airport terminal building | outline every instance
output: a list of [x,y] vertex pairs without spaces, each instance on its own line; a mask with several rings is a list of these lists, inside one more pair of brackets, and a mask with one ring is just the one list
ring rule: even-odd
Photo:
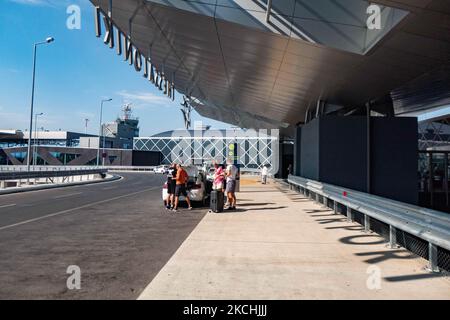
[[259,172],[263,166],[269,166],[274,173],[278,173],[279,161],[279,139],[277,130],[273,130],[272,135],[268,134],[267,130],[263,132],[258,132],[254,130],[245,131],[240,129],[220,130],[210,130],[177,130],[160,133],[149,137],[143,137],[135,138],[134,143],[134,149],[140,151],[154,151],[161,152],[162,156],[162,164],[180,163],[184,164],[192,162],[197,165],[201,165],[214,160],[220,163],[225,163],[228,157],[227,150],[230,143],[237,143],[238,147],[237,153],[239,163],[242,170]]
[[[293,149],[280,147],[281,158],[292,155],[293,171],[297,176],[413,204],[424,203],[435,206],[434,193],[442,193],[445,204],[450,207],[449,185],[443,173],[438,187],[433,187],[436,165],[445,167],[449,161],[447,153],[435,158],[434,153],[425,154],[425,170],[419,171],[419,139],[431,139],[428,130],[419,137],[418,116],[450,105],[450,38],[448,30],[449,8],[445,0],[399,0],[287,1],[247,0],[164,1],[160,0],[91,0],[94,6],[95,35],[143,77],[171,100],[180,93],[200,115],[249,129],[278,129],[281,141],[291,140]],[[164,150],[169,135],[135,140],[136,149],[147,148]],[[420,195],[421,190],[432,193],[425,195]],[[426,181],[419,185],[418,176]]]

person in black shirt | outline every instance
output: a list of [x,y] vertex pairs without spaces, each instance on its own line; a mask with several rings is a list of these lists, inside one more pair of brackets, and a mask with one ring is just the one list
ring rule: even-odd
[[165,205],[167,210],[173,209],[174,205],[174,193],[175,195],[176,182],[175,178],[177,173],[177,167],[175,163],[173,163],[171,167],[169,169],[169,173],[167,176],[167,185],[168,195],[165,201]]

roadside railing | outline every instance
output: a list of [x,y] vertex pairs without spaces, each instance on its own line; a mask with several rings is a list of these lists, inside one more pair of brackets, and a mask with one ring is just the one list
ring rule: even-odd
[[[42,171],[46,172],[51,171],[61,171],[82,170],[101,169],[105,169],[111,171],[153,171],[156,166],[32,166],[29,170],[34,172],[37,171],[39,172]],[[8,166],[0,166],[0,173],[6,171],[28,171],[27,166],[19,165],[10,165]]]
[[447,269],[450,264],[450,258],[449,254],[450,246],[450,215],[445,213],[408,204],[369,194],[311,180],[296,176],[291,175],[288,179],[291,189],[294,188],[311,199],[324,205],[329,206],[329,200],[332,200],[332,207],[337,215],[339,207],[343,207],[348,221],[355,221],[354,214],[357,213],[362,215],[362,223],[366,232],[371,231],[371,221],[378,221],[388,226],[388,231],[389,247],[394,248],[398,246],[397,235],[399,230],[418,238],[428,243],[428,250],[427,257],[429,261],[429,269],[436,273],[439,269],[439,265],[445,264]]
[[34,184],[42,183],[46,184],[51,183],[64,183],[69,182],[70,178],[74,183],[76,176],[79,181],[83,181],[83,177],[88,180],[95,179],[95,176],[106,176],[108,169],[104,168],[82,167],[36,167],[29,171],[28,171],[26,167],[13,166],[14,170],[6,170],[4,167],[0,168],[0,189],[4,189],[10,187],[18,187],[22,185],[22,180],[27,180],[26,184],[30,184],[32,179]]
[[106,168],[110,171],[123,172],[131,171],[146,172],[151,172],[157,167],[153,166],[107,166],[101,168]]
[[[105,168],[98,166],[100,167],[94,166],[31,166],[30,168],[30,172],[44,172],[65,171],[63,172],[78,170],[106,169]],[[0,173],[5,172],[28,172],[28,167],[25,165],[2,165],[4,166],[0,166]]]
[[73,176],[86,175],[105,174],[109,171],[106,169],[84,169],[68,170],[55,170],[29,171],[31,172],[25,171],[15,171],[5,172],[7,171],[0,172],[0,181],[13,180],[24,179],[43,178],[62,177]]

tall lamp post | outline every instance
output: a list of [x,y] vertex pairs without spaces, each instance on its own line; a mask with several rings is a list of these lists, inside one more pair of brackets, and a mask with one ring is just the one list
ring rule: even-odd
[[[108,102],[112,101],[111,97],[110,99],[105,99],[101,100],[100,117],[100,121],[99,138],[99,142],[97,154],[97,166],[101,165],[100,164],[100,151],[101,145],[100,147],[103,132],[102,127],[102,122],[103,106],[104,102]],[[103,138],[103,142],[105,141]],[[103,148],[104,150],[104,146],[103,144]]]
[[45,44],[48,44],[54,41],[54,37],[48,37],[45,41],[36,43],[34,45],[33,64],[32,85],[31,101],[30,116],[29,137],[28,141],[27,158],[27,171],[30,172],[31,166],[31,159],[32,161],[31,152],[31,146],[33,127],[34,102],[35,82],[36,64],[37,46]]
[[38,116],[41,116],[45,114],[43,113],[38,113],[40,114],[35,114],[35,122],[34,126],[35,128],[34,133],[34,137],[33,150],[34,148],[33,154],[34,158],[33,159],[33,165],[36,165],[37,161],[37,149],[38,131]]
[[85,120],[85,132],[86,136],[88,132],[88,124],[90,120],[87,118]]

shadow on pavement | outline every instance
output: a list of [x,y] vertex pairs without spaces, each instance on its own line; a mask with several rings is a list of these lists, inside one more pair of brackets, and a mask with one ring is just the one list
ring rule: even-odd
[[369,257],[373,256],[373,258],[371,258],[364,261],[369,264],[374,264],[394,259],[399,260],[409,260],[417,258],[418,257],[414,254],[405,250],[397,250],[393,251],[389,251],[371,252],[366,252],[356,253],[357,256],[362,257]]
[[243,204],[239,204],[240,207],[255,206],[273,205],[276,203],[245,203]]
[[[379,239],[381,238],[377,235],[371,234],[359,234],[361,235],[356,235],[344,237],[338,240],[342,243],[350,245],[377,245],[386,243],[387,242],[383,239]],[[373,241],[356,241],[354,240],[361,239],[366,239],[364,238],[371,239],[376,239]]]
[[434,278],[441,278],[446,277],[446,275],[437,273],[429,273],[427,274],[422,274],[406,275],[400,276],[384,277],[385,280],[389,282],[393,282],[410,281],[427,279]]

